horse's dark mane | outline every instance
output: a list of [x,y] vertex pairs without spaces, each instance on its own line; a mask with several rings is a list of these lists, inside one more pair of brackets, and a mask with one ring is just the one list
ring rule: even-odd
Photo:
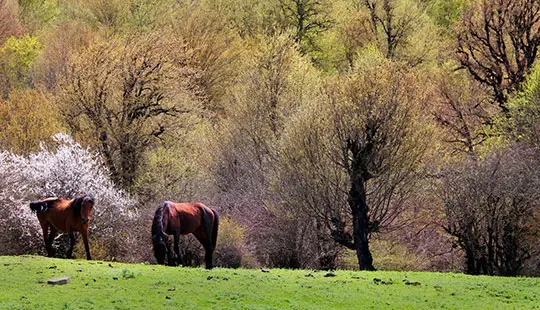
[[82,197],[78,197],[71,202],[70,207],[76,211],[76,212],[80,211],[80,210],[82,206]]
[[70,207],[76,212],[80,212],[80,211],[82,207],[82,203],[85,197],[86,196],[82,196],[75,199],[71,202]]
[[80,212],[82,207],[82,204],[86,198],[89,202],[93,204],[94,202],[94,200],[92,196],[88,195],[84,195],[75,199],[71,202],[70,207],[76,212]]

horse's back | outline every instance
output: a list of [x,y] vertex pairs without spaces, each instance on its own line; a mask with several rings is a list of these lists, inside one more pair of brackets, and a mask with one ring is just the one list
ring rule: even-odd
[[73,201],[71,200],[61,198],[57,198],[53,200],[49,200],[53,204],[43,212],[37,214],[38,220],[43,224],[47,223],[51,225],[56,229],[60,231],[67,232],[71,231],[72,229],[68,223],[68,217],[71,215],[69,211],[70,203]]
[[164,204],[168,205],[170,214],[169,225],[172,225],[169,231],[179,230],[179,234],[186,234],[193,233],[201,227],[204,219],[208,216],[208,213],[212,214],[212,210],[201,202],[188,202],[178,203],[167,201]]

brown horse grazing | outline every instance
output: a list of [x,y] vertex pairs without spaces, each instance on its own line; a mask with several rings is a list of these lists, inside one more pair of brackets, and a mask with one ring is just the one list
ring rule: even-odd
[[[71,200],[62,198],[52,197],[30,203],[31,210],[37,213],[37,216],[43,231],[43,236],[47,252],[49,257],[54,257],[54,252],[52,246],[53,241],[59,232],[68,232],[70,240],[70,246],[67,255],[71,259],[75,240],[74,232],[80,232],[83,238],[87,259],[91,260],[88,241],[88,230],[91,212],[94,205],[94,199],[90,196],[85,195]],[[49,228],[51,232],[48,234]]]
[[212,258],[216,245],[219,221],[217,210],[210,208],[199,202],[181,203],[177,203],[166,201],[156,210],[153,221],[152,228],[152,238],[154,254],[159,264],[164,264],[166,255],[170,266],[172,263],[172,255],[168,241],[168,235],[174,235],[174,250],[177,256],[177,263],[181,265],[181,257],[179,247],[179,236],[192,233],[204,247],[205,251],[205,260],[207,269],[213,269],[213,262]]

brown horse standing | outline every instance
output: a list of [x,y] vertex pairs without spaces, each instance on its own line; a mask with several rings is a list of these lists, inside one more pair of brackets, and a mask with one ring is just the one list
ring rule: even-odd
[[152,238],[154,254],[159,264],[164,264],[166,255],[170,265],[172,261],[172,254],[168,242],[168,235],[174,235],[174,250],[177,256],[178,265],[182,262],[179,247],[179,236],[192,233],[204,247],[205,251],[205,260],[207,269],[213,269],[213,262],[212,258],[216,245],[219,221],[217,211],[206,206],[200,202],[180,203],[165,201],[156,211],[153,221],[152,228]]
[[70,240],[70,246],[67,255],[71,259],[75,240],[74,232],[80,232],[83,238],[87,259],[91,260],[88,241],[88,229],[91,211],[94,205],[94,201],[92,197],[85,195],[71,200],[62,198],[52,197],[30,203],[31,210],[37,213],[37,216],[43,231],[43,236],[47,252],[49,257],[54,257],[54,252],[52,246],[53,241],[59,232],[68,232]]

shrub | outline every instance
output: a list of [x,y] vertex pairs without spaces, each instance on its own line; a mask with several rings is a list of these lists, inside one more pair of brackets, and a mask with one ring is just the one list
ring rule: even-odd
[[468,274],[479,274],[513,276],[521,274],[528,260],[538,256],[538,216],[540,208],[540,186],[538,150],[522,144],[516,144],[507,149],[497,149],[491,154],[483,159],[471,160],[458,164],[448,170],[443,180],[442,198],[444,202],[447,222],[445,226],[446,231],[456,238],[456,243],[464,250],[466,259],[465,269]]
[[246,233],[246,229],[231,218],[225,217],[220,218],[219,232],[215,257],[215,262],[217,266],[230,268],[249,267],[254,267],[256,264],[255,259],[247,247],[245,235]]

